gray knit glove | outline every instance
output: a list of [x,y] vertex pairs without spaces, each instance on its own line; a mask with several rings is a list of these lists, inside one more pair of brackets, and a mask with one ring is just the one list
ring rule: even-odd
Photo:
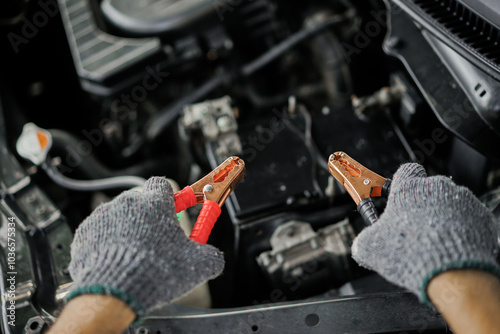
[[173,192],[169,183],[165,178],[153,177],[146,182],[142,192],[126,191],[112,201],[97,208],[77,229],[71,248],[71,262],[69,268],[70,273],[75,282],[67,300],[83,294],[103,294],[112,295],[123,300],[141,317],[152,308],[169,302],[185,294],[198,285],[219,275],[223,271],[224,261],[222,253],[212,246],[199,244],[188,239],[178,224],[175,212]]
[[498,249],[497,235],[490,212],[486,208],[467,188],[455,185],[451,179],[443,176],[428,177],[423,167],[418,164],[404,164],[394,175],[386,208],[379,221],[363,230],[354,241],[352,248],[353,257],[362,266],[376,271],[390,282],[408,289],[419,296],[421,300],[430,304],[426,291],[428,284],[433,277],[447,270],[472,268],[491,272],[500,278],[500,269],[496,261]]

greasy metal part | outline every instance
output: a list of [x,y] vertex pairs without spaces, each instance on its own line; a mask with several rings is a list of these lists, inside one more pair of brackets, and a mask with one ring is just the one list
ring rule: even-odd
[[42,330],[47,328],[45,321],[40,316],[36,316],[29,319],[25,326],[24,331],[25,334],[37,334],[42,333]]
[[270,239],[272,250],[261,253],[257,258],[257,262],[275,289],[281,289],[287,296],[300,297],[319,293],[327,289],[344,283],[358,274],[357,267],[351,257],[350,249],[355,233],[347,218],[342,221],[325,227],[315,232],[310,224],[296,220],[288,222],[276,228]]
[[291,221],[278,227],[270,238],[270,242],[273,250],[271,252],[274,254],[293,247],[312,238],[316,237],[316,233],[312,228],[310,224],[298,221]]
[[28,217],[31,221],[35,222],[38,228],[44,228],[50,225],[56,221],[61,217],[61,213],[54,204],[42,190],[36,186],[33,185],[26,187],[19,191],[14,196],[19,207]]
[[29,281],[30,282],[25,282],[16,286],[16,289],[13,295],[9,296],[6,297],[7,301],[13,301],[18,304],[21,304],[29,302],[32,296],[35,291],[36,286],[33,282]]
[[202,132],[205,138],[209,140],[214,140],[223,134],[233,132],[237,130],[237,125],[233,110],[231,106],[232,101],[230,97],[226,96],[221,98],[203,102],[187,106],[184,109],[184,115],[179,123],[187,129],[201,129]]
[[229,195],[243,179],[245,175],[246,169],[244,161],[238,157],[229,157],[229,158],[207,175],[195,183],[190,186],[193,190],[196,196],[198,203],[203,203],[204,200],[209,200],[218,203],[221,207]]
[[220,160],[222,160],[229,156],[242,153],[242,144],[237,134],[238,126],[236,119],[237,109],[232,108],[232,101],[229,95],[221,98],[187,106],[184,109],[184,114],[179,123],[180,132],[185,138],[189,137],[187,131],[201,130],[205,140],[209,142],[215,142],[217,146],[215,153]]
[[404,93],[404,87],[396,81],[392,86],[388,87],[384,87],[372,94],[367,96],[357,97],[359,96],[353,95],[351,98],[352,105],[355,113],[357,117],[363,120],[375,113],[385,110],[385,108],[389,107],[401,101],[402,94]]
[[373,172],[357,162],[344,152],[336,152],[329,157],[329,171],[342,186],[344,186],[347,191],[351,196],[357,205],[366,198],[373,197],[378,197],[382,195],[382,191],[387,179]]
[[63,304],[65,300],[65,298],[69,293],[72,286],[74,282],[70,282],[59,286],[56,292],[55,299],[57,303]]
[[73,238],[73,234],[67,222],[63,219],[59,219],[48,228],[45,229],[47,243],[50,249],[53,266],[54,269],[53,274],[57,284],[56,297],[56,301],[63,305],[63,299],[57,299],[57,297],[68,291],[69,286],[73,283],[69,273],[69,264],[71,259],[70,254],[70,248]]

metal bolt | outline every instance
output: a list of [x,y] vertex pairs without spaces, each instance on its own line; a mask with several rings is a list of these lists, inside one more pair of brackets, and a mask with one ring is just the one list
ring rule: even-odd
[[225,49],[228,50],[229,50],[233,49],[234,45],[232,41],[228,39],[226,40],[225,40],[223,44]]
[[368,179],[365,179],[363,182],[364,185],[368,185],[372,182]]
[[46,213],[47,212],[47,208],[45,206],[41,205],[39,206],[35,209],[35,213],[40,216]]
[[70,274],[69,269],[69,263],[64,263],[61,267],[61,273],[66,276],[68,276]]
[[44,322],[41,318],[37,316],[29,319],[25,326],[24,333],[35,334],[41,333],[42,330],[44,326]]
[[296,109],[297,101],[296,102],[296,97],[292,95],[293,96],[289,96],[288,101],[288,111],[290,114],[294,114]]
[[27,200],[29,204],[33,204],[36,203],[38,198],[37,197],[35,194],[30,195],[27,199]]
[[229,130],[231,127],[232,123],[230,119],[226,116],[224,116],[217,119],[217,124],[221,131],[225,132]]
[[213,190],[213,186],[208,184],[209,185],[205,185],[203,189],[203,192],[212,192]]
[[389,48],[393,48],[397,49],[401,47],[403,43],[402,42],[399,38],[395,37],[392,37],[387,40],[386,44]]

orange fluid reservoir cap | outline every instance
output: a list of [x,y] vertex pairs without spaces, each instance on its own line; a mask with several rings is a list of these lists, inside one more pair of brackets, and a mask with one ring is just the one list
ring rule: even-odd
[[16,144],[16,148],[19,155],[37,165],[39,165],[45,161],[48,153],[52,145],[52,138],[50,132],[37,126],[33,123],[28,123],[24,125],[23,130]]

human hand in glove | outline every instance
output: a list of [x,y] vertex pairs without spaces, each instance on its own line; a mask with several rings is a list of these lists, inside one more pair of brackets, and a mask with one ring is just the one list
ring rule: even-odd
[[[485,206],[467,188],[458,186],[449,178],[442,176],[427,177],[424,167],[417,164],[405,164],[398,169],[393,178],[390,193],[385,211],[375,224],[364,229],[354,241],[352,248],[353,258],[362,266],[375,271],[392,283],[406,288],[418,296],[421,301],[434,304],[445,316],[452,327],[459,327],[456,331],[463,333],[472,333],[465,330],[461,323],[473,315],[482,318],[485,312],[477,307],[470,308],[479,301],[484,307],[485,300],[489,299],[496,310],[500,310],[500,285],[497,278],[500,277],[500,268],[496,261],[498,250],[497,233],[492,216]],[[467,321],[468,325],[474,323],[474,333],[482,333],[475,321]],[[496,326],[495,333],[500,327],[498,323],[486,328],[484,333],[491,333],[490,329]],[[450,291],[455,291],[456,298],[450,298]],[[442,298],[443,292],[448,292],[447,298]],[[499,321],[497,316],[489,320]],[[474,298],[468,299],[474,294]]]
[[69,301],[81,295],[95,294],[112,296],[122,301],[132,309],[139,318],[155,307],[168,303],[187,293],[196,286],[219,275],[223,271],[224,261],[222,253],[212,246],[199,244],[190,240],[184,233],[178,223],[175,211],[173,191],[169,183],[165,178],[153,177],[146,182],[142,192],[126,191],[112,201],[97,208],[77,229],[71,248],[71,262],[69,268],[74,284],[67,298]]

